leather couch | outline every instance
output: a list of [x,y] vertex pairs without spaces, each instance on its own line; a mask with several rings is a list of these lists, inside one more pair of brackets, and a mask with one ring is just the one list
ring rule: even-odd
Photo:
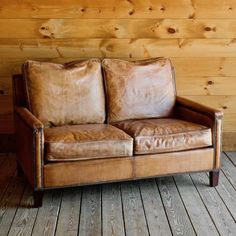
[[14,112],[17,147],[17,163],[19,176],[23,173],[34,190],[34,206],[38,207],[42,205],[43,190],[58,188],[118,181],[130,180],[182,173],[205,171],[210,171],[210,186],[217,186],[219,177],[222,121],[223,112],[180,97],[176,95],[174,71],[169,59],[163,58],[154,59],[130,62],[116,59],[92,59],[67,63],[63,65],[45,62],[26,61],[22,68],[22,74],[13,76]]

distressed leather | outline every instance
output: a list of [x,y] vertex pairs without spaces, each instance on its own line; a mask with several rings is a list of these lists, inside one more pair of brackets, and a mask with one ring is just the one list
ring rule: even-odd
[[175,119],[146,119],[142,120],[130,120],[118,122],[114,125],[119,128],[123,130],[127,133],[134,138],[134,154],[144,154],[157,153],[170,152],[193,149],[202,148],[212,146],[212,138],[211,129],[201,125],[181,120]]
[[175,117],[203,125],[208,127],[211,128],[212,134],[212,139],[214,150],[214,168],[219,170],[220,166],[220,156],[222,145],[222,128],[223,112],[217,109],[203,105],[185,98],[177,96],[174,114]]
[[154,60],[146,60],[134,62],[130,62],[116,59],[104,59],[102,62],[106,84],[108,111],[108,121],[113,122],[130,119],[138,119],[160,117],[167,117],[171,115],[175,102],[175,82],[172,73],[172,69],[170,61],[164,58],[158,58]]
[[127,134],[121,130],[117,128],[107,124],[90,124],[88,125],[83,125],[63,126],[59,127],[45,128],[45,157],[47,161],[64,161],[79,160],[99,158],[117,157],[128,156],[133,156],[133,139]]
[[29,182],[34,189],[40,189],[43,187],[42,174],[43,176],[42,169],[43,163],[44,141],[43,125],[28,109],[21,107],[16,107],[14,116],[15,122],[15,133],[17,142],[16,143],[16,150],[17,160],[19,164],[23,170]]
[[116,157],[105,159],[94,159],[81,161],[59,162],[50,162],[45,165],[43,170],[45,174],[44,180],[45,188],[51,188],[67,186],[71,186],[102,183],[107,182],[111,182],[119,180],[130,180],[171,174],[178,173],[182,173],[198,171],[209,170],[213,168],[213,158],[214,148],[203,148],[201,149],[168,153],[140,155],[135,155],[134,158],[130,157]]
[[24,64],[24,75],[26,86],[26,91],[28,99],[28,106],[32,113],[46,126],[57,126],[69,124],[101,123],[103,123],[105,119],[105,98],[100,60],[96,59],[92,59],[84,61],[68,63],[64,65],[44,62],[28,61]]

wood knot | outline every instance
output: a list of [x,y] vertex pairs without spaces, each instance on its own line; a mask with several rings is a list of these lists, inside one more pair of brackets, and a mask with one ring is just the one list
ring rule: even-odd
[[114,28],[115,31],[119,30],[119,28],[115,27]]
[[81,12],[85,12],[85,9],[83,8],[82,7]]
[[205,27],[204,30],[207,31],[211,31],[212,30],[211,27]]
[[213,85],[214,83],[214,82],[210,80],[206,83],[209,85]]
[[177,31],[173,28],[168,28],[168,32],[171,34],[173,34]]
[[165,7],[163,5],[160,9],[161,11],[165,11]]
[[227,109],[229,107],[226,106],[222,106],[223,109]]
[[130,12],[129,10],[129,15],[133,15],[135,11],[133,8]]
[[152,7],[149,7],[149,11],[152,11],[153,10]]
[[4,93],[4,91],[2,90],[0,90],[0,94],[3,95]]

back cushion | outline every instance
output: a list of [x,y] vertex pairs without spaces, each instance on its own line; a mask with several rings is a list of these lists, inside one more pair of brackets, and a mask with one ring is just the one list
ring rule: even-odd
[[131,62],[115,59],[104,59],[102,63],[104,71],[108,101],[108,122],[114,122],[129,119],[136,119],[160,117],[167,117],[171,115],[175,102],[176,95],[175,88],[175,82],[172,73],[172,68],[170,60],[163,58],[158,58],[154,59]]
[[99,59],[91,59],[83,61],[68,63],[64,65],[45,62],[28,61],[24,64],[23,69],[28,103],[28,107],[35,116],[47,126],[57,126],[69,124],[102,123],[105,121],[105,99],[102,74],[101,71],[101,63]]

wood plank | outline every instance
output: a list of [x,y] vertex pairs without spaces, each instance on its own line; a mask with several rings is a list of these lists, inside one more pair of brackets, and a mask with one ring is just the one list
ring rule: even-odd
[[232,162],[231,162],[225,154],[226,153],[222,153],[221,156],[221,169],[224,173],[227,178],[234,188],[236,191],[236,169]]
[[[235,95],[236,87],[236,77],[206,77],[208,76],[201,77],[187,76],[189,77],[182,76],[178,76],[176,79],[177,89],[178,93],[182,95],[222,95],[220,96],[227,95]],[[231,86],[228,85],[230,84]]]
[[37,208],[33,208],[33,193],[32,189],[28,184],[25,189],[24,193],[19,206],[18,208],[12,224],[10,230],[8,234],[9,236],[18,235],[31,235],[34,224],[38,210]]
[[215,226],[198,193],[189,175],[179,175],[174,177],[176,184],[182,199],[187,211],[195,230],[197,235],[219,235],[219,234]]
[[163,178],[158,178],[157,181],[158,185],[161,195],[166,212],[169,220],[173,235],[196,235],[192,225],[185,209],[172,177],[167,177]]
[[224,151],[235,151],[236,149],[236,132],[228,131],[224,132],[223,133],[223,147],[222,147]]
[[231,214],[234,219],[235,223],[236,221],[236,192],[235,190],[228,180],[225,176],[223,172],[221,170],[220,175],[220,179],[219,184],[216,188],[216,190],[222,199],[228,210]]
[[43,199],[43,207],[39,208],[38,212],[33,229],[32,234],[33,235],[37,236],[38,235],[42,236],[43,235],[54,235],[56,228],[57,220],[60,207],[61,199],[61,191],[59,190],[52,190],[45,193]]
[[198,190],[200,195],[212,218],[218,230],[221,235],[233,235],[236,231],[236,225],[231,215],[220,197],[214,188],[209,187],[209,179],[206,173],[198,173],[194,174],[191,174],[191,176],[195,185]]
[[227,152],[226,154],[227,156],[236,167],[236,152],[235,151],[233,152]]
[[67,1],[63,0],[57,1],[51,0],[47,2],[45,1],[23,1],[9,0],[11,1],[2,0],[1,5],[0,18],[52,18],[50,17],[59,18],[134,18],[214,18],[235,18],[236,10],[236,4],[234,0],[228,1],[223,1],[217,0],[210,2],[202,0],[188,1],[190,0],[177,0],[173,1],[169,0],[135,1],[104,1],[106,0],[98,1],[77,1],[71,0]]
[[17,209],[22,197],[24,190],[25,186],[25,182],[22,178],[18,178],[15,176],[13,177],[7,189],[0,202],[0,224],[1,234],[3,235],[7,235],[8,231],[9,231]]
[[81,189],[79,188],[69,188],[71,189],[67,189],[63,190],[63,193],[61,205],[57,223],[56,234],[54,235],[60,236],[58,235],[65,236],[70,236],[77,235],[78,229],[78,225],[80,214],[81,194]]
[[158,38],[162,39],[177,38],[200,38],[223,39],[229,38],[230,39],[235,37],[236,30],[236,20],[220,19],[108,19],[50,19],[45,21],[44,19],[34,19],[31,18],[27,19],[0,19],[0,38],[44,38],[44,37],[57,39],[78,38],[118,38],[122,39],[129,38]]
[[79,235],[82,236],[95,236],[102,235],[102,231],[101,224],[102,226],[101,217],[101,187],[102,186],[98,185],[96,186],[92,186],[84,187],[83,189],[82,196],[81,211],[79,229]]
[[0,167],[0,190],[1,188],[0,195],[0,201],[3,196],[8,186],[11,182],[13,178],[15,178],[14,174],[16,170],[16,161],[14,156],[8,156],[6,160],[4,161]]
[[235,114],[236,112],[236,105],[235,107],[236,101],[236,96],[197,96],[185,95],[187,96],[182,96],[192,100],[208,106],[222,110],[224,113],[225,114],[229,113],[231,114]]
[[126,235],[137,236],[142,236],[149,235],[149,232],[147,226],[141,198],[139,190],[138,183],[136,182],[127,182],[121,184],[121,189],[123,205],[124,215],[124,219],[125,225]]
[[155,57],[163,56],[172,57],[183,57],[187,58],[196,57],[202,57],[206,58],[213,57],[225,57],[234,58],[236,51],[236,41],[233,39],[149,39],[145,38],[139,39],[92,39],[88,38],[88,39],[23,39],[20,40],[16,39],[0,39],[0,58],[53,58],[61,56],[62,57],[88,57],[92,55],[94,57],[115,57],[132,58]]
[[161,197],[154,179],[149,179],[151,180],[144,180],[139,183],[141,194],[142,199],[145,213],[150,234],[151,235],[155,236],[162,235],[169,236],[167,235],[172,235],[171,232],[167,217],[165,213],[164,207],[162,203]]
[[124,224],[122,210],[122,206],[120,188],[120,184],[114,183],[116,184],[106,184],[102,186],[102,223],[103,235],[106,236],[121,236],[125,235]]
[[[184,58],[180,57],[176,58],[172,57],[171,59],[176,71],[176,76],[177,82],[183,80],[182,77],[190,79],[197,77],[205,78],[206,77],[236,77],[236,71],[231,69],[236,67],[236,58],[216,57],[212,57],[206,58],[202,57],[188,58]],[[9,79],[8,84],[10,84],[11,79],[11,75],[14,74],[21,73],[21,67],[24,62],[26,58],[8,58],[6,55],[0,62],[0,75],[3,79],[4,82],[4,77]],[[69,62],[75,60],[79,60],[84,59],[87,57],[79,57],[79,54],[75,57],[65,57],[49,58],[51,55],[40,58],[37,57],[36,53],[33,58],[32,56],[30,60],[47,61],[58,63],[62,63]],[[148,57],[142,57],[130,58],[120,57],[121,59],[130,60],[137,60],[141,59],[148,58]],[[87,58],[94,57],[91,53]]]

